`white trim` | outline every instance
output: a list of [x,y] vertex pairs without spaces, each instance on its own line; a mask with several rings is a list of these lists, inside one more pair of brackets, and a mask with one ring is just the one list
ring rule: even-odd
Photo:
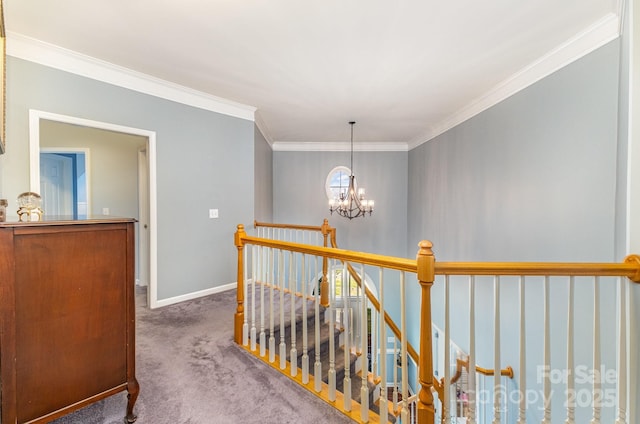
[[7,35],[7,55],[43,65],[146,94],[234,117],[253,121],[256,108],[202,92],[122,67],[32,38],[8,30]]
[[[628,71],[629,79],[628,120],[627,126],[628,136],[627,144],[626,209],[625,213],[626,229],[626,255],[635,252],[640,248],[640,221],[637,217],[637,212],[640,208],[640,169],[637,165],[640,158],[640,119],[637,115],[637,111],[640,104],[640,79],[637,75],[640,65],[640,54],[637,50],[640,46],[640,2],[631,0],[619,0],[621,19],[621,29],[628,35],[629,45],[627,53],[629,57],[629,67]],[[627,410],[629,423],[637,422],[639,412],[636,403],[638,396],[639,367],[637,350],[640,343],[636,318],[640,312],[636,301],[639,297],[636,285],[629,283],[628,287],[627,304],[628,310],[627,331],[629,342],[627,347],[628,371],[627,391],[628,397]],[[623,29],[624,24],[629,26]]]
[[158,307],[157,292],[157,208],[156,133],[152,131],[85,119],[42,111],[29,109],[29,141],[30,173],[30,186],[32,191],[39,192],[39,161],[40,119],[45,119],[60,122],[147,137],[148,141],[149,179],[149,239],[150,245],[149,260],[150,264],[149,277],[149,290],[150,308]]
[[[273,151],[316,151],[339,152],[350,151],[350,146],[349,142],[273,142],[272,147]],[[354,151],[369,152],[405,152],[409,150],[407,143],[401,142],[371,142],[367,143],[354,143]]]
[[627,6],[627,0],[617,0],[617,4],[616,8],[618,17],[619,17],[619,34],[623,34],[625,21],[625,13]]
[[409,150],[413,149],[456,126],[547,76],[613,40],[620,36],[620,17],[614,13],[609,13],[589,27],[500,83],[491,90],[439,123],[435,124],[428,132],[408,142]]
[[269,145],[273,148],[274,141],[270,135],[270,133],[268,127],[262,117],[258,110],[255,114],[254,116],[255,120],[254,119],[255,124],[260,132],[263,136]]
[[167,306],[178,303],[210,295],[232,290],[237,288],[237,283],[231,283],[211,288],[195,292],[193,292],[182,295],[164,299],[156,302],[155,308]]

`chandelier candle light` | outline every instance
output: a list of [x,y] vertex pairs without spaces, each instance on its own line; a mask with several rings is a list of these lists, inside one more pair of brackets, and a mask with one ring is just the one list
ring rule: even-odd
[[341,216],[351,219],[372,214],[374,206],[374,201],[365,199],[365,188],[356,189],[355,177],[353,171],[353,127],[356,121],[348,122],[351,127],[351,159],[350,168],[349,185],[346,191],[341,189],[338,193],[338,195],[329,201],[331,215],[335,211]]

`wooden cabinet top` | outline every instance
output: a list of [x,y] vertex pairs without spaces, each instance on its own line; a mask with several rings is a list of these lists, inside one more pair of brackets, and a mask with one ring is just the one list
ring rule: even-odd
[[126,218],[110,216],[89,216],[76,219],[72,217],[54,216],[43,216],[42,221],[18,221],[18,217],[8,217],[7,222],[0,222],[0,228],[20,227],[31,226],[48,226],[57,225],[61,226],[95,224],[118,223],[123,223],[136,222],[136,220],[132,218]]

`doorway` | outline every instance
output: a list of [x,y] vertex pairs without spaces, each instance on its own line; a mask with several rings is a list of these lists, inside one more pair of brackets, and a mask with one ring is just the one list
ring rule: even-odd
[[[135,258],[139,261],[142,256],[146,257],[145,264],[138,266],[137,275],[145,275],[144,279],[148,280],[147,304],[151,308],[157,307],[157,273],[156,184],[156,132],[97,121],[34,110],[29,111],[29,129],[30,137],[29,141],[30,155],[30,191],[41,192],[41,154],[43,149],[41,145],[41,127],[42,121],[52,121],[56,123],[69,124],[86,129],[95,129],[118,133],[134,138],[143,138],[146,163],[145,169],[148,176],[146,180],[145,193],[140,194],[136,197],[145,199],[148,219],[144,229],[148,240],[147,247],[137,246],[137,250],[141,248],[145,249],[144,255],[137,254]],[[87,206],[87,215],[109,214],[108,208],[94,202],[93,209],[98,208],[99,213],[92,212],[92,207]],[[92,198],[90,184],[87,193],[87,204]],[[100,187],[110,185],[110,181],[96,185]],[[137,200],[133,206],[136,211],[140,206]],[[108,143],[104,143],[100,148],[109,148]],[[138,161],[139,157],[134,157],[134,164]],[[69,196],[73,199],[73,193]],[[68,165],[59,164],[63,167]],[[145,269],[141,270],[142,265]],[[138,277],[137,282],[141,281]]]
[[43,209],[47,215],[65,217],[69,216],[75,219],[86,217],[90,211],[89,196],[89,173],[88,165],[89,149],[83,149],[76,150],[70,149],[52,149],[40,147],[40,192],[43,202]]

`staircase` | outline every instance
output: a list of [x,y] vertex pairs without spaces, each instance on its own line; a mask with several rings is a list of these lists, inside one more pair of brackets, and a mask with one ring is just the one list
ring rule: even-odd
[[[320,394],[325,393],[327,403],[343,403],[350,398],[352,402],[345,412],[349,415],[360,410],[363,381],[362,375],[363,364],[366,369],[367,358],[354,348],[345,349],[347,333],[341,321],[341,311],[318,306],[316,315],[315,299],[292,294],[267,284],[255,283],[247,295],[248,300],[255,299],[255,321],[249,319],[249,336],[247,349],[275,368],[295,379],[299,379],[307,389],[317,391],[316,374],[319,365],[320,385]],[[379,422],[380,382],[366,371],[365,381],[367,398],[365,402],[370,410],[369,422]],[[329,395],[329,378],[332,373],[335,379],[336,399],[332,402]],[[273,337],[271,337],[270,320],[271,313],[274,318]],[[331,346],[335,347],[333,361],[333,368],[331,364]],[[388,422],[395,422],[396,418],[394,414],[389,414]],[[345,383],[351,388],[345,397]],[[262,298],[265,299],[264,307],[260,307]],[[389,405],[387,410],[392,411],[393,407]],[[274,300],[269,307],[272,294]],[[328,315],[333,312],[334,320]],[[292,323],[291,315],[296,317]],[[305,347],[303,340],[308,340]],[[316,327],[319,332],[316,338]],[[292,301],[294,313],[292,315]],[[282,351],[285,359],[283,362]]]

